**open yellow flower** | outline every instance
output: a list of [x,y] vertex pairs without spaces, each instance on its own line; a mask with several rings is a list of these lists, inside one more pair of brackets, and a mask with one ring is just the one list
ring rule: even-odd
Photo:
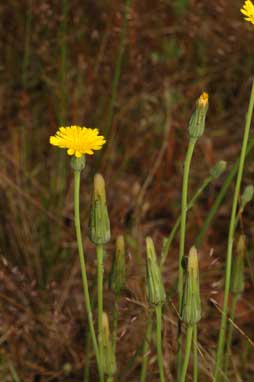
[[245,16],[245,20],[254,24],[254,5],[251,0],[246,0],[243,6],[240,10],[243,15]]
[[93,155],[95,150],[100,150],[106,142],[103,136],[98,135],[99,133],[98,129],[93,129],[84,127],[76,126],[69,126],[67,127],[60,127],[54,136],[50,136],[50,144],[57,146],[61,148],[67,149],[67,154],[71,156],[73,155],[78,158],[79,158],[86,154]]

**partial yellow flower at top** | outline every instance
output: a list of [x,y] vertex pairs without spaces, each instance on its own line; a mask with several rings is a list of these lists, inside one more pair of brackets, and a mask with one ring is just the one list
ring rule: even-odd
[[243,15],[245,16],[245,20],[254,24],[254,6],[251,0],[246,0],[244,4],[240,10]]
[[199,98],[198,100],[198,104],[200,107],[204,107],[208,104],[208,100],[209,98],[208,94],[209,93],[203,92]]
[[69,126],[67,127],[60,127],[54,136],[50,136],[50,144],[57,146],[61,148],[67,149],[67,154],[79,158],[86,154],[93,155],[95,150],[100,150],[106,142],[105,137],[98,135],[99,133],[98,129],[93,129],[84,127],[76,126]]

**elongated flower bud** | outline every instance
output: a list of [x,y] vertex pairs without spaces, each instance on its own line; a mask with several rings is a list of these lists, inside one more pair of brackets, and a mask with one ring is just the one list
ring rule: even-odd
[[254,188],[253,185],[248,185],[244,190],[242,196],[241,195],[240,206],[241,210],[244,210],[245,206],[253,199],[254,192]]
[[106,375],[110,377],[111,377],[115,374],[117,369],[116,364],[115,354],[114,354],[110,333],[108,318],[107,314],[103,311],[102,320],[102,334],[103,354],[103,369]]
[[193,325],[197,323],[201,318],[201,306],[199,284],[199,277],[198,256],[197,251],[195,247],[192,247],[189,252],[187,269],[186,274],[185,286],[183,298],[182,315],[182,320],[189,325]]
[[124,237],[121,235],[119,235],[116,240],[116,247],[114,259],[112,266],[112,268],[110,280],[110,286],[116,295],[119,295],[124,287],[125,283],[125,275],[126,271],[125,266],[125,248]]
[[199,98],[196,103],[196,108],[191,117],[189,124],[189,134],[190,138],[192,138],[196,139],[202,136],[204,131],[205,125],[206,116],[208,108],[208,94],[204,92],[203,92]]
[[231,285],[231,293],[234,294],[240,295],[244,290],[244,257],[246,253],[246,236],[244,235],[240,235],[237,243],[236,252],[235,256],[233,257]]
[[213,179],[215,179],[221,176],[224,171],[226,170],[227,162],[223,160],[219,160],[210,170],[210,174]]
[[153,241],[150,237],[146,237],[146,257],[147,287],[147,297],[150,304],[156,305],[165,303],[166,299],[166,296],[164,287],[159,266],[158,265],[154,246]]
[[106,201],[105,184],[103,177],[99,174],[96,174],[94,178],[94,187],[93,191],[91,207],[90,211],[89,228],[88,232],[90,240],[95,244],[103,244],[107,243],[110,239],[110,223],[108,213],[107,205]]

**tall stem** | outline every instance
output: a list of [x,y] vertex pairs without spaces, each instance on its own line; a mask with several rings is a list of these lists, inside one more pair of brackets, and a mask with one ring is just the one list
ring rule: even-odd
[[103,253],[104,253],[103,249],[103,245],[98,244],[96,245],[97,261],[97,282],[98,302],[98,329],[99,341],[98,339],[99,345],[99,349],[101,361],[103,360],[103,351],[102,332],[103,330],[102,325],[103,305],[103,274],[104,270],[103,263]]
[[158,362],[160,378],[160,382],[164,382],[163,360],[162,345],[162,340],[161,342],[162,334],[162,307],[163,306],[159,305],[155,307],[156,315],[156,334],[157,352]]
[[228,302],[230,285],[231,271],[232,255],[233,243],[235,228],[235,222],[236,216],[237,206],[241,183],[246,153],[253,110],[254,102],[254,80],[252,86],[248,110],[247,114],[242,145],[240,157],[239,166],[233,200],[230,222],[228,237],[227,255],[226,262],[225,282],[224,297],[223,309],[220,328],[218,346],[217,351],[215,368],[214,373],[214,378],[215,382],[219,382],[220,375],[225,342],[225,339],[227,320]]
[[[180,313],[182,304],[183,290],[183,275],[182,260],[184,255],[185,249],[185,241],[186,225],[187,213],[188,191],[188,184],[190,168],[191,161],[193,153],[197,139],[190,138],[184,165],[184,169],[182,190],[181,211],[180,239],[179,255],[178,272],[178,308]],[[177,372],[178,380],[181,372],[182,344],[182,336],[179,330],[178,337],[178,343],[177,366]]]
[[[176,233],[180,226],[181,220],[181,216],[179,216],[176,221],[169,235],[165,241],[165,242],[161,257],[160,266],[162,268],[165,262],[171,246],[171,244],[176,234]],[[195,193],[191,200],[190,201],[187,205],[187,212],[192,208],[199,197],[203,192],[205,188],[209,185],[213,178],[210,176],[204,180],[202,184]]]
[[141,371],[140,382],[145,382],[146,380],[147,371],[148,357],[147,353],[148,353],[152,330],[152,314],[149,310],[148,315],[147,324],[146,333],[144,341],[143,350],[143,356],[142,367]]
[[180,381],[181,382],[185,382],[186,375],[188,367],[190,355],[191,347],[192,343],[193,327],[192,325],[188,325],[187,327],[186,340],[185,350],[185,354],[181,370]]
[[74,170],[74,208],[75,222],[76,236],[80,263],[82,278],[84,297],[88,320],[89,329],[91,334],[92,340],[98,368],[101,380],[102,380],[102,369],[100,361],[100,357],[96,338],[93,321],[91,306],[88,284],[84,254],[82,239],[81,233],[80,218],[79,202],[80,188],[80,171]]

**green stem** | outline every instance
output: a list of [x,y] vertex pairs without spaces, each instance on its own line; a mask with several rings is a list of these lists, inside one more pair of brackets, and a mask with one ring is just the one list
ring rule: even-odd
[[[240,158],[238,158],[236,162],[234,164],[225,180],[221,189],[215,201],[212,206],[209,210],[209,212],[197,237],[195,241],[195,245],[198,249],[199,248],[207,231],[221,204],[237,172],[239,167]],[[254,140],[252,139],[249,143],[246,152],[246,157],[250,152],[254,145]]]
[[180,381],[181,382],[185,382],[186,375],[188,367],[191,349],[192,341],[193,330],[193,326],[192,325],[188,325],[187,328],[186,337],[185,354],[181,370]]
[[237,206],[241,183],[243,172],[246,153],[253,110],[254,102],[254,80],[252,86],[248,110],[247,114],[242,145],[240,157],[239,166],[236,182],[234,195],[233,200],[231,216],[228,237],[228,241],[226,263],[225,282],[224,297],[223,310],[221,320],[220,331],[216,359],[214,374],[214,378],[215,382],[219,382],[220,375],[225,342],[225,339],[227,320],[228,302],[230,285],[231,271],[232,255],[233,243],[235,228],[235,222],[236,216]]
[[[162,252],[160,265],[162,268],[164,264],[168,255],[171,245],[176,233],[179,228],[181,221],[181,216],[179,216],[176,221],[169,235],[165,241]],[[187,205],[187,212],[191,209],[192,209],[195,203],[204,190],[210,183],[210,182],[214,179],[210,176],[206,178],[202,184],[195,193],[191,200],[190,201]]]
[[156,313],[156,334],[157,352],[158,362],[160,378],[160,382],[164,382],[163,360],[162,347],[162,340],[161,342],[162,334],[162,307],[161,305],[157,305],[155,309]]
[[88,318],[89,329],[91,334],[93,345],[97,363],[98,368],[101,380],[103,375],[99,352],[94,327],[91,306],[86,269],[82,239],[81,233],[80,218],[80,211],[79,207],[80,203],[79,201],[80,189],[80,171],[74,171],[74,208],[75,222],[76,236],[79,256],[81,269],[83,287],[85,304]]
[[233,294],[232,298],[230,314],[230,319],[228,331],[227,346],[226,351],[225,366],[224,370],[226,378],[228,374],[229,362],[231,354],[231,347],[233,331],[233,323],[235,316],[235,312],[237,303],[239,296],[238,294]]
[[[180,236],[179,258],[178,269],[178,308],[180,313],[182,303],[183,291],[183,275],[182,260],[184,255],[185,249],[185,237],[186,229],[187,211],[188,189],[188,184],[190,168],[191,161],[193,153],[197,139],[190,138],[184,165],[184,169],[182,190],[181,211]],[[181,369],[182,347],[182,343],[181,334],[179,331],[178,336],[178,343],[177,366],[177,375],[179,380]]]
[[198,382],[198,353],[197,336],[197,324],[195,324],[193,328],[193,382]]
[[96,245],[97,261],[97,282],[98,302],[98,331],[99,341],[98,339],[99,345],[99,350],[101,359],[101,363],[103,359],[103,344],[102,340],[103,332],[102,324],[103,308],[103,274],[104,270],[103,263],[103,253],[104,255],[103,245],[98,244]]
[[152,314],[149,310],[148,315],[147,324],[146,333],[144,341],[143,350],[143,356],[142,367],[141,371],[140,382],[145,382],[146,380],[147,371],[148,357],[147,353],[148,353],[150,341],[151,341],[152,327]]

